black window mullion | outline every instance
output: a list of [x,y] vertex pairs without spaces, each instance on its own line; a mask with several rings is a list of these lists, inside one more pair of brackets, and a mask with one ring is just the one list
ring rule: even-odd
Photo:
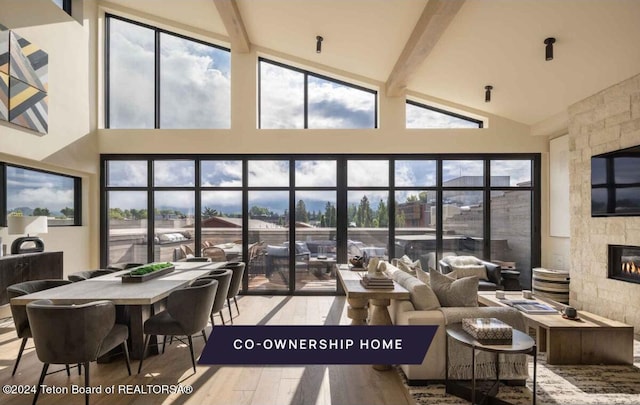
[[304,75],[304,129],[308,129],[308,73],[305,72]]
[[[531,203],[532,207],[531,234],[531,267],[533,268],[541,266],[541,189],[541,168],[540,155],[538,154],[532,158],[533,181],[531,193],[532,200]],[[528,282],[531,283],[532,271]]]
[[0,161],[0,216],[1,214],[0,221],[0,227],[7,227],[7,194],[8,186],[7,188],[6,165]]
[[444,193],[442,185],[443,181],[443,159],[437,159],[436,164],[436,218],[436,256],[434,265],[437,270],[438,268],[438,261],[442,258],[444,241],[443,243],[443,194]]
[[201,255],[201,247],[202,227],[202,223],[201,188],[201,159],[194,159],[195,170],[195,174],[194,205],[195,212],[194,235],[194,244],[195,242],[194,250],[195,256],[200,257]]
[[108,209],[109,205],[108,196],[108,191],[106,185],[108,180],[107,177],[108,172],[107,167],[108,162],[103,155],[100,159],[100,169],[102,174],[100,177],[100,232],[100,268],[106,268],[108,264],[109,241],[108,238],[109,231],[108,226]]
[[296,220],[295,215],[296,208],[295,193],[295,162],[292,158],[289,162],[289,230],[289,292],[295,291],[295,282],[296,284],[295,275],[296,260],[295,227]]
[[337,175],[336,216],[336,225],[337,230],[336,234],[337,258],[338,263],[347,263],[347,230],[348,226],[347,203],[347,157],[339,157],[337,160]]
[[245,271],[242,283],[242,288],[243,292],[248,292],[248,284],[249,278],[247,275],[249,272],[249,262],[250,258],[248,254],[249,240],[249,221],[248,180],[248,159],[244,158],[242,161],[242,226],[243,252],[243,258],[247,267],[246,271]]
[[105,44],[104,55],[106,68],[104,74],[104,100],[105,106],[104,125],[106,129],[110,128],[110,24],[111,18],[108,14],[105,19]]
[[388,257],[390,258],[395,257],[395,229],[396,225],[395,216],[396,216],[395,209],[395,159],[391,158],[389,161],[388,182],[389,186],[388,191],[387,212],[388,218]]
[[483,247],[483,259],[488,260],[492,260],[491,253],[491,187],[490,189],[491,181],[491,176],[490,159],[486,159],[484,163],[484,193],[483,197],[484,201],[483,206],[483,240],[484,238]]
[[155,31],[155,53],[154,57],[155,61],[155,84],[154,88],[155,100],[155,104],[154,125],[155,129],[160,129],[160,68],[161,70],[160,61],[160,32],[157,28]]
[[153,181],[154,179],[154,170],[153,160],[149,159],[147,162],[148,166],[147,171],[148,175],[147,184],[148,184],[147,191],[148,206],[147,233],[147,262],[154,262],[155,236],[155,206],[154,197],[155,185]]
[[483,121],[479,120],[460,114],[432,106],[424,104],[411,100],[407,99],[406,103],[414,106],[420,108],[432,111],[441,114],[473,123],[479,126],[477,128],[483,128]]

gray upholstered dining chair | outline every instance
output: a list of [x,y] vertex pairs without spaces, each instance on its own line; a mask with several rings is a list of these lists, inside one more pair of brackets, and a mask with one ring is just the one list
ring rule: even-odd
[[[115,323],[115,305],[110,301],[98,301],[74,305],[55,305],[49,300],[39,300],[28,304],[26,309],[31,327],[34,342],[38,358],[44,363],[35,395],[33,403],[35,405],[50,364],[83,364],[85,371],[85,388],[90,387],[90,362],[96,360],[121,344],[124,353],[128,372],[131,376],[130,364],[127,345],[128,331],[127,326]],[[85,404],[89,404],[89,389],[85,394]]]
[[[146,351],[151,335],[163,335],[165,345],[167,336],[187,336],[194,373],[196,372],[196,367],[192,335],[201,332],[206,342],[206,337],[204,330],[208,322],[218,286],[218,281],[210,279],[196,280],[188,287],[172,291],[168,296],[165,310],[147,319],[144,324],[145,339],[143,353]],[[143,365],[143,359],[140,359],[138,373],[140,373]]]
[[214,320],[214,314],[218,313],[223,324],[226,324],[223,314],[223,310],[232,278],[232,271],[229,269],[217,269],[209,272],[208,275],[198,279],[212,279],[218,281],[218,286],[215,297],[210,316],[212,326],[215,325]]
[[232,271],[232,276],[231,281],[227,295],[227,304],[229,311],[229,315],[231,319],[231,323],[233,324],[233,319],[231,307],[231,299],[233,299],[239,316],[239,309],[236,298],[239,293],[241,287],[246,265],[244,262],[230,262],[223,267]]
[[[25,305],[18,305],[10,304],[10,307],[17,335],[22,340],[18,355],[15,362],[12,375],[15,375],[25,347],[28,340],[32,335],[31,329],[29,323]],[[52,279],[48,280],[40,280],[28,281],[12,285],[6,288],[9,300],[13,298],[64,285],[72,283],[71,281],[59,279]]]
[[116,271],[112,269],[98,269],[96,270],[92,270],[76,272],[68,275],[68,279],[73,282],[83,281],[92,278],[98,277],[104,275],[110,274]]

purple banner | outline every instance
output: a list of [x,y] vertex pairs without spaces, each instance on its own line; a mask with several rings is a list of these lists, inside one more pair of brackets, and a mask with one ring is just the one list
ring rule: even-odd
[[199,364],[232,365],[284,365],[317,364],[321,365],[338,364],[421,364],[437,330],[436,325],[420,326],[275,326],[215,326],[200,358]]

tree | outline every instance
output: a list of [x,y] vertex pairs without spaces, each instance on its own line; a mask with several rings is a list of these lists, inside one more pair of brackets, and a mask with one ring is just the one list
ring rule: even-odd
[[373,224],[373,215],[367,195],[363,196],[357,209],[356,216],[356,222],[359,227],[371,227]]
[[325,225],[322,226],[324,227],[336,227],[337,225],[336,207],[330,202],[327,202],[325,206],[325,211],[323,216]]
[[38,207],[34,209],[32,215],[35,216],[50,216],[50,213],[49,209],[45,208],[40,208]]
[[389,223],[389,215],[387,206],[381,198],[379,202],[376,218],[377,216],[377,224],[379,224],[375,227],[387,227]]
[[122,220],[125,218],[122,209],[118,208],[110,208],[109,211],[109,219],[118,220]]
[[308,223],[309,221],[309,217],[308,213],[306,209],[306,206],[303,200],[299,200],[296,206],[295,215],[296,222],[297,221]]
[[407,197],[406,202],[416,202],[418,201],[418,197],[412,194]]
[[60,211],[65,217],[70,218],[74,216],[74,209],[72,208],[66,207]]
[[405,215],[403,211],[400,212],[400,213],[396,215],[396,227],[405,227],[406,225],[406,220]]
[[209,207],[205,207],[203,211],[202,212],[202,217],[203,219],[207,219],[215,216],[219,216],[220,215],[218,211]]

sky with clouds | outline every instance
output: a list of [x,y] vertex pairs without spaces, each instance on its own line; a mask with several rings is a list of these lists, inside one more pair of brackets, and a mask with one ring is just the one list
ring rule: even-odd
[[[230,52],[214,47],[165,33],[160,33],[160,128],[230,128]],[[110,23],[110,94],[110,128],[154,128],[154,99],[155,33],[151,29],[111,18]]]
[[[229,214],[241,212],[242,162],[238,160],[202,160],[201,165],[201,184],[205,187],[219,187],[238,188],[238,190],[207,190],[202,192],[202,205]],[[289,160],[248,160],[248,187],[258,188],[289,187]],[[386,160],[348,160],[347,165],[347,177],[348,187],[389,187],[388,175],[390,162]],[[335,160],[298,160],[294,164],[296,187],[336,187],[337,164]],[[436,183],[436,160],[396,160],[394,170],[396,187],[434,187]],[[195,161],[186,159],[182,160],[156,160],[153,165],[155,186],[167,187],[178,186],[195,186]],[[147,177],[147,161],[109,161],[108,166],[109,185],[123,187],[146,187]],[[514,186],[531,180],[531,160],[493,160],[491,166],[491,176],[506,176],[496,186]],[[452,181],[465,176],[472,177],[468,186],[481,186],[484,167],[483,160],[443,160],[443,182]],[[282,214],[289,206],[289,191],[269,190],[252,190],[249,195],[250,206],[257,205]],[[192,191],[181,191],[163,192],[157,191],[156,196],[156,207],[172,207],[192,212],[194,208],[194,195]],[[303,199],[308,210],[323,211],[327,201],[335,203],[335,191],[298,190],[295,195],[296,201]],[[146,204],[146,193],[120,191],[112,194],[110,206],[124,208],[144,208]],[[387,200],[387,191],[351,190],[348,197],[349,204],[356,203],[365,195],[377,205],[380,199]],[[397,192],[396,200],[403,203],[409,195],[418,195],[419,191]]]
[[58,212],[66,207],[74,208],[74,183],[73,178],[20,168],[11,166],[7,166],[7,207],[9,211],[19,207],[38,208],[47,208],[52,212]]

